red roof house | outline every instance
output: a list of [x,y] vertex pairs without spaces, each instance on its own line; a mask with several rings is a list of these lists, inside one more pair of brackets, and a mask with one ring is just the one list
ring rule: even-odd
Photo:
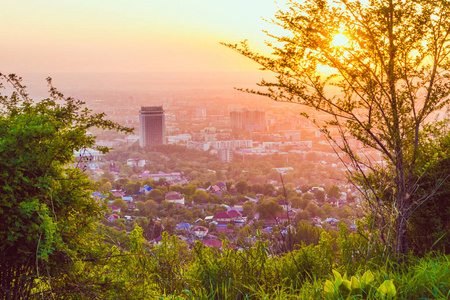
[[233,218],[226,212],[217,212],[213,217],[214,220],[220,222],[230,222]]
[[204,241],[199,241],[204,245],[210,247],[212,247],[220,249],[222,248],[222,241],[220,240],[202,240]]
[[242,215],[239,211],[235,210],[231,210],[227,212],[229,216],[233,219],[241,218],[242,216]]

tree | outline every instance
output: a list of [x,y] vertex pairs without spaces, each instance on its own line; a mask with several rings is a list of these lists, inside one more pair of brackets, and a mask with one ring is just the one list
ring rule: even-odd
[[162,234],[163,230],[163,228],[160,221],[154,221],[152,218],[148,223],[143,229],[143,236],[148,240],[152,240],[158,237]]
[[334,197],[338,199],[340,198],[341,194],[339,187],[338,187],[335,185],[331,185],[329,189],[327,190],[327,194],[328,198]]
[[305,184],[301,186],[300,189],[302,193],[306,193],[310,190],[311,186]]
[[122,199],[118,199],[114,200],[114,201],[112,205],[115,206],[119,207],[123,213],[126,210],[128,210],[128,204]]
[[120,189],[125,188],[125,186],[131,183],[132,183],[129,179],[125,178],[122,178],[115,181],[114,186],[116,189]]
[[146,199],[155,200],[155,201],[160,202],[163,200],[164,200],[164,194],[158,189],[152,189],[151,191],[147,193],[146,198]]
[[169,191],[175,191],[181,193],[185,192],[184,191],[184,190],[183,186],[175,184],[176,185],[171,185],[169,189]]
[[202,190],[198,190],[194,196],[193,199],[196,203],[207,203],[210,197],[209,193],[207,192]]
[[282,207],[277,203],[273,201],[269,201],[262,203],[257,206],[256,210],[259,214],[260,219],[274,219],[278,213],[282,213],[283,211]]
[[301,208],[301,200],[303,200],[299,197],[293,197],[288,200],[291,202],[293,208]]
[[299,211],[295,216],[295,222],[297,223],[303,220],[306,221],[310,221],[311,217],[312,217],[310,212],[306,210],[302,211]]
[[310,193],[306,192],[308,193],[304,193],[302,196],[302,200],[303,199],[307,201],[309,201],[313,200],[314,196]]
[[312,225],[306,222],[299,222],[298,225],[296,239],[296,243],[300,244],[303,243],[306,245],[312,244],[317,245],[319,244],[320,237],[323,230],[322,228],[312,226]]
[[[93,127],[129,132],[131,130],[104,119],[105,114],[92,114],[81,101],[65,97],[53,87],[49,78],[50,97],[40,101],[34,101],[28,97],[20,78],[14,75],[5,75],[0,73],[0,92],[5,83],[14,90],[10,96],[0,94],[0,130],[2,138],[0,144],[0,240],[0,295],[6,299],[29,299],[31,289],[36,288],[38,275],[41,279],[63,268],[68,268],[70,260],[75,257],[80,249],[80,242],[89,230],[94,218],[101,216],[102,208],[91,195],[91,182],[83,172],[77,167],[89,160],[89,148],[94,147],[95,137],[87,133]],[[80,155],[74,162],[74,151],[79,151]],[[103,152],[107,152],[106,148],[99,148]]]
[[232,182],[233,184],[232,180],[229,180],[225,182],[226,184],[226,188],[228,192],[230,192],[232,187]]
[[209,228],[209,232],[215,232],[217,228],[216,224],[214,223],[210,223]]
[[348,206],[346,205],[338,209],[338,214],[339,218],[344,219],[345,219],[349,218],[352,214],[352,209]]
[[[450,200],[450,181],[448,180],[450,172],[450,157],[439,161],[428,169],[426,174],[420,181],[418,185],[423,195],[431,195],[430,200],[425,203],[418,209],[413,212],[408,230],[411,247],[414,252],[422,255],[431,250],[439,250],[446,254],[450,253]],[[443,186],[437,192],[433,192],[436,182],[440,182]],[[442,178],[442,174],[446,174],[446,177]]]
[[101,177],[101,178],[105,178],[109,180],[110,183],[114,182],[115,178],[115,174],[109,171],[110,170],[105,170]]
[[[156,215],[160,210],[158,209],[159,205],[156,201],[152,200],[148,200],[144,202],[141,201],[136,203],[136,207],[139,211],[141,215],[149,217],[150,216]],[[165,202],[167,201],[162,201],[161,203],[161,207]]]
[[112,188],[112,185],[109,181],[105,183],[100,186],[100,190],[105,192],[109,192]]
[[122,166],[119,170],[120,173],[124,173],[128,176],[130,177],[130,176],[134,175],[134,172],[132,167],[126,164]]
[[197,191],[197,187],[196,186],[191,184],[192,185],[188,185],[184,187],[184,189],[183,193],[188,196],[194,196]]
[[235,186],[238,193],[243,194],[247,191],[248,187],[249,187],[247,181],[243,180],[242,180],[238,182],[237,182]]
[[243,213],[248,219],[252,219],[254,216],[255,211],[256,207],[255,203],[252,201],[248,201],[243,204]]
[[[304,105],[331,116],[331,121],[315,122],[339,154],[346,154],[353,171],[351,179],[356,186],[364,184],[360,192],[365,196],[367,209],[374,217],[387,248],[398,254],[406,254],[408,250],[407,227],[414,209],[429,197],[413,197],[417,189],[417,180],[424,171],[418,163],[418,150],[425,137],[421,132],[426,125],[434,122],[430,116],[449,104],[450,83],[448,72],[450,65],[449,47],[450,6],[447,0],[427,1],[387,0],[371,1],[367,4],[356,1],[341,0],[330,2],[319,0],[308,0],[301,4],[289,1],[290,10],[277,12],[274,23],[283,27],[288,34],[279,37],[271,35],[275,43],[269,43],[273,50],[273,56],[268,57],[252,52],[244,41],[241,45],[226,45],[260,64],[265,69],[275,73],[277,80],[273,82],[261,80],[261,90],[246,90],[249,92],[267,96],[277,101],[285,101]],[[366,155],[357,155],[357,149],[350,147],[351,140],[358,140],[366,149],[371,149],[381,154],[387,163],[383,165],[376,164]],[[390,188],[389,200],[383,194],[383,188]],[[339,138],[331,134],[330,127],[337,130]],[[322,71],[324,66],[328,68],[328,74]]]
[[155,189],[160,190],[162,193],[164,195],[168,193],[168,188],[164,185],[159,185],[155,187]]
[[127,194],[132,195],[136,194],[140,189],[140,185],[137,181],[136,183],[129,183],[124,186],[124,188]]
[[264,189],[264,195],[269,196],[273,196],[274,191],[275,193],[275,188],[272,184],[266,183],[266,185],[265,183],[263,187]]
[[325,201],[325,192],[321,190],[317,189],[316,190],[315,189],[313,193],[315,198],[315,199],[322,203]]
[[132,176],[131,174],[130,180],[135,183],[139,182],[139,176],[137,174],[133,174]]
[[309,202],[306,207],[305,210],[306,211],[308,211],[313,217],[318,216],[322,218],[325,215],[323,210],[314,203],[313,202]]

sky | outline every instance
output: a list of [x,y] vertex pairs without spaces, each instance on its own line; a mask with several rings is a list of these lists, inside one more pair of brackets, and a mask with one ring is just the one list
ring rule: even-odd
[[2,22],[0,29],[0,73],[75,73],[92,72],[96,73],[111,72],[123,73],[140,72],[219,72],[258,71],[258,65],[246,58],[219,44],[221,42],[237,43],[247,38],[254,49],[265,52],[264,41],[268,38],[261,30],[276,32],[277,28],[262,19],[271,19],[279,8],[285,8],[286,0],[279,0],[277,3],[271,0],[94,0],[16,0],[12,1],[2,1],[0,15]]

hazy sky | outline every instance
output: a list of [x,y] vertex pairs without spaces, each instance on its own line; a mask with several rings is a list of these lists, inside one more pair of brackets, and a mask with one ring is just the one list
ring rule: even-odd
[[218,43],[221,42],[237,42],[247,39],[255,48],[263,49],[263,42],[266,37],[262,29],[270,30],[275,28],[260,18],[271,19],[279,7],[284,9],[286,0],[279,0],[277,4],[272,0],[84,0],[6,0],[1,3],[0,16],[2,22],[0,29],[0,71],[6,73],[40,72],[113,72],[240,71],[257,71],[257,65]]

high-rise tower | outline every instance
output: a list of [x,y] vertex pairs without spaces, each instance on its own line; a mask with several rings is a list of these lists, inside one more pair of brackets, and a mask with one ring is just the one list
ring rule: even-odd
[[164,111],[162,106],[150,106],[148,107],[141,107],[139,118],[139,134],[140,146],[143,147],[150,145],[152,146],[155,145],[165,144],[165,118]]
[[245,109],[247,110],[236,110],[230,112],[231,124],[233,130],[239,129],[248,130],[264,130],[265,126],[265,111],[261,109],[251,110]]

